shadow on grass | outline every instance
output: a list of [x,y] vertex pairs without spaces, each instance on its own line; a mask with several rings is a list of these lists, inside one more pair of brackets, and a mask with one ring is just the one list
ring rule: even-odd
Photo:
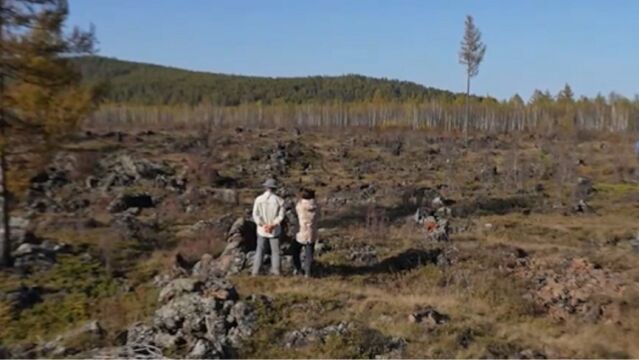
[[337,275],[342,276],[385,274],[397,273],[407,271],[431,264],[438,264],[438,258],[442,253],[442,249],[432,249],[428,250],[414,249],[409,249],[399,254],[388,258],[376,264],[368,266],[338,265],[327,265],[317,261],[314,265],[315,275],[318,277],[324,277]]

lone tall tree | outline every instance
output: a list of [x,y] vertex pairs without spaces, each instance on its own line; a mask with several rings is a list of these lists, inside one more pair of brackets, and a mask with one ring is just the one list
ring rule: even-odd
[[68,5],[66,0],[0,0],[0,267],[10,265],[9,208],[7,198],[7,156],[12,144],[28,135],[31,143],[37,138],[42,138],[48,143],[72,129],[95,105],[95,90],[79,86],[80,75],[71,64],[69,57],[93,52],[95,39],[93,31],[82,31],[76,28],[67,34],[63,30],[68,13]]
[[486,45],[481,42],[481,33],[474,23],[473,16],[467,15],[465,22],[465,29],[463,39],[461,43],[461,48],[459,54],[459,62],[465,66],[467,80],[465,106],[465,116],[463,130],[465,139],[468,134],[469,110],[470,79],[478,74],[480,64],[483,59],[486,49]]

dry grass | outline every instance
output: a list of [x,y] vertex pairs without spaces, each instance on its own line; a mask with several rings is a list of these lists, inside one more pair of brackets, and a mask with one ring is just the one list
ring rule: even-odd
[[226,245],[224,235],[224,230],[212,227],[208,227],[194,232],[191,237],[180,240],[175,250],[175,253],[179,253],[186,261],[193,263],[197,262],[205,254],[210,254],[215,257],[220,256]]
[[[629,174],[638,165],[626,157],[615,159],[615,153],[629,144],[589,136],[583,144],[565,140],[496,137],[486,146],[463,147],[459,139],[434,140],[434,134],[382,131],[378,133],[355,131],[305,132],[297,139],[303,144],[310,170],[304,172],[297,162],[278,180],[290,186],[306,185],[315,187],[324,207],[321,236],[333,249],[316,260],[330,270],[320,278],[264,277],[254,278],[242,275],[231,278],[241,295],[264,294],[274,297],[275,309],[257,335],[259,347],[246,356],[275,357],[303,357],[356,356],[348,344],[337,341],[296,351],[283,350],[277,340],[287,331],[307,326],[320,326],[347,320],[385,335],[404,337],[408,342],[406,357],[489,357],[488,348],[505,352],[531,348],[556,357],[639,357],[639,350],[635,342],[639,328],[636,296],[626,295],[621,324],[587,323],[577,317],[559,324],[532,310],[526,297],[527,285],[499,271],[504,248],[521,247],[537,260],[551,262],[568,257],[583,257],[625,278],[632,289],[639,280],[639,269],[627,239],[639,229],[639,189]],[[295,139],[287,132],[256,128],[238,134],[222,128],[210,142],[211,154],[201,146],[189,150],[173,149],[162,133],[145,144],[91,140],[68,147],[71,151],[112,151],[118,149],[188,169],[190,191],[185,194],[135,187],[162,197],[157,209],[145,209],[139,220],[155,219],[157,243],[135,255],[134,261],[118,264],[116,255],[130,246],[140,246],[134,240],[113,237],[111,223],[113,216],[104,212],[110,198],[96,195],[88,212],[102,226],[95,228],[82,228],[80,219],[60,214],[42,214],[36,231],[39,236],[85,249],[99,256],[107,267],[122,270],[132,292],[114,291],[89,304],[112,334],[134,321],[145,318],[154,308],[155,293],[148,285],[155,276],[170,267],[176,251],[191,261],[198,261],[203,253],[219,254],[225,245],[222,228],[207,228],[191,232],[192,225],[201,220],[231,219],[245,214],[259,190],[253,188],[265,176],[264,163],[249,160],[252,154]],[[452,226],[463,230],[453,234],[451,245],[457,249],[459,259],[449,268],[426,263],[401,271],[362,271],[349,260],[350,247],[374,246],[380,262],[412,250],[432,247],[402,209],[402,189],[442,185],[446,197],[471,204],[480,194],[500,199],[515,195],[518,190],[530,195],[537,183],[543,183],[547,197],[544,207],[525,216],[521,211],[452,220]],[[198,196],[196,189],[207,182],[213,168],[240,179],[245,187],[239,191],[240,204],[225,204]],[[564,211],[570,206],[576,176],[590,176],[598,191],[589,201],[597,214],[577,215]],[[431,306],[451,316],[451,322],[435,327],[410,323],[406,317],[418,306]],[[378,191],[369,203],[357,199],[362,184],[373,184]],[[350,196],[348,204],[328,204],[326,199],[339,188]],[[186,131],[171,133],[172,141],[187,143],[197,136]],[[2,278],[2,290],[17,286],[19,278]],[[499,174],[482,179],[481,169],[497,166]],[[467,331],[474,335],[467,347],[460,345],[458,337]],[[393,144],[402,136],[402,156],[393,156]],[[188,214],[186,203],[200,204]],[[82,167],[80,178],[92,170]],[[576,159],[584,159],[585,165],[576,165]],[[571,148],[573,154],[561,154]]]

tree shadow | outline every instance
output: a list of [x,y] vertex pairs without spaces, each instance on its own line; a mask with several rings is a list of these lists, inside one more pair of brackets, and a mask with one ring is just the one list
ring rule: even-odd
[[313,267],[316,277],[325,277],[337,275],[342,276],[388,274],[408,271],[431,264],[437,264],[439,256],[443,253],[441,248],[427,250],[417,249],[409,249],[401,253],[385,259],[376,264],[368,266],[363,266],[345,265],[341,264],[337,265],[327,265],[320,262],[315,262]]

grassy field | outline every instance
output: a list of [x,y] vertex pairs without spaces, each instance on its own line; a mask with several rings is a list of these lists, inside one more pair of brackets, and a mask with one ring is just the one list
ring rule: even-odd
[[[30,211],[25,187],[42,166],[32,155],[12,158],[18,165],[10,175],[17,197],[12,214],[28,217],[36,239],[68,244],[73,249],[47,269],[28,272],[8,271],[0,272],[0,292],[8,293],[22,286],[42,288],[41,301],[16,311],[7,300],[0,302],[0,343],[10,347],[48,340],[86,320],[98,319],[109,334],[99,345],[114,344],[119,333],[133,322],[146,319],[156,306],[157,289],[152,285],[153,277],[168,270],[176,250],[197,257],[205,252],[218,255],[225,245],[224,232],[234,219],[247,213],[263,179],[274,173],[286,188],[315,187],[324,210],[319,237],[329,248],[318,255],[315,278],[231,276],[241,297],[262,293],[274,299],[271,307],[259,309],[259,329],[240,351],[242,357],[369,357],[381,336],[405,339],[402,357],[639,357],[639,277],[638,252],[631,245],[639,230],[639,159],[632,154],[631,142],[623,138],[508,136],[475,137],[468,141],[426,132],[378,131],[303,131],[300,136],[288,130],[231,129],[214,132],[203,141],[201,134],[177,133],[128,134],[120,142],[114,137],[81,135],[60,153],[75,158],[75,174],[67,184],[51,190],[53,201],[63,205],[82,197],[89,205],[80,209]],[[87,176],[104,177],[119,170],[103,165],[124,154],[168,166],[189,180],[185,191],[177,192],[143,179],[107,190],[84,187]],[[434,189],[453,202],[449,243],[431,243],[412,217],[417,205],[411,198],[417,189]],[[135,216],[141,225],[134,231],[123,229],[107,208],[117,194],[143,192],[159,199],[153,208],[145,209]],[[331,337],[296,349],[281,345],[286,332],[307,327],[322,327],[341,322],[350,322],[355,329],[346,336]],[[212,187],[211,170],[236,180],[237,203],[200,191]],[[429,306],[450,318],[443,324],[409,321],[409,314]],[[579,178],[589,178],[593,187],[585,198],[592,212],[577,212]],[[212,222],[212,231],[191,230],[200,220]],[[374,259],[359,261],[361,249],[373,249]],[[448,262],[442,265],[433,254],[444,253]],[[285,161],[278,163],[278,149]]]

